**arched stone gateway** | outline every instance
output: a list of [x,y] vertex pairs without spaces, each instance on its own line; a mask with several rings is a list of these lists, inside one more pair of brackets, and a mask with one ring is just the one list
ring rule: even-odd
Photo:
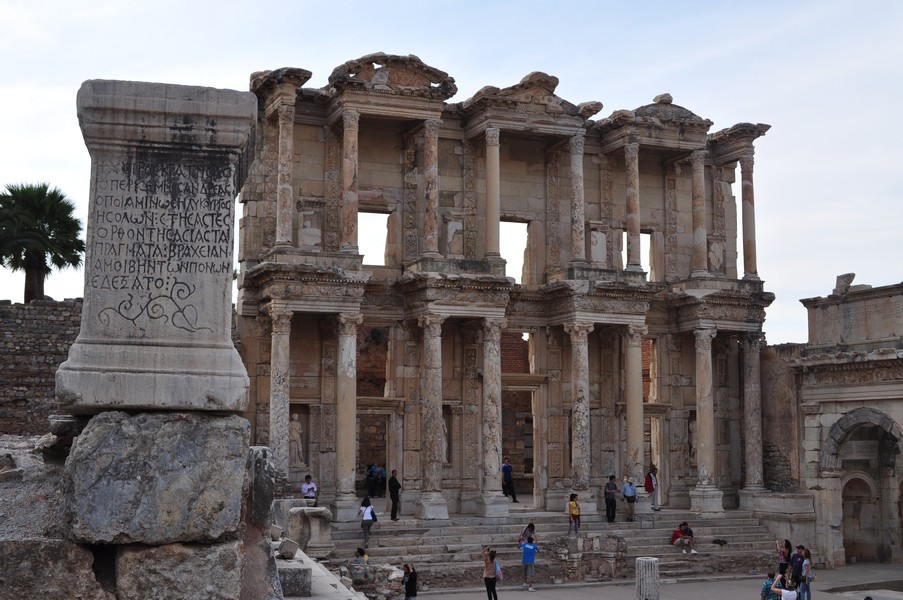
[[833,471],[840,468],[839,451],[841,446],[853,430],[864,425],[875,426],[886,432],[889,437],[885,436],[880,446],[881,466],[893,468],[895,457],[903,454],[903,430],[892,418],[877,410],[870,408],[858,408],[846,414],[831,427],[827,438],[822,446],[819,463],[821,471]]

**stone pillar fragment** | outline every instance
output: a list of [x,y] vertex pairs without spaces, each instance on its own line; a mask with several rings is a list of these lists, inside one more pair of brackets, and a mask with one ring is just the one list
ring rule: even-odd
[[421,456],[422,466],[421,503],[418,509],[418,517],[426,519],[448,519],[447,504],[441,492],[442,467],[445,459],[442,452],[447,442],[442,409],[442,364],[441,339],[443,317],[430,314],[419,318],[419,325],[423,328],[420,385],[421,419]]
[[277,110],[278,152],[277,163],[277,204],[275,249],[293,247],[293,230],[294,196],[292,183],[293,149],[295,107],[293,99],[291,103],[280,105]]
[[149,83],[92,80],[83,83],[78,95],[78,116],[92,160],[91,185],[85,264],[85,293],[80,332],[56,378],[57,396],[66,412],[91,414],[107,410],[169,409],[243,412],[247,403],[248,377],[231,338],[234,201],[247,169],[250,132],[258,112],[254,94],[206,88]]
[[705,150],[696,150],[691,153],[692,177],[692,210],[693,248],[691,264],[691,275],[695,277],[708,276],[708,258],[706,220],[705,191]]
[[586,264],[585,217],[584,170],[583,166],[584,146],[584,137],[582,132],[578,135],[572,136],[569,141],[570,160],[571,200],[571,263],[581,265]]
[[278,479],[283,482],[288,482],[289,464],[290,409],[290,345],[292,313],[286,310],[271,308],[270,313],[272,327],[271,334],[269,420],[269,442]]
[[566,324],[564,328],[571,340],[572,430],[571,450],[572,474],[572,486],[574,490],[585,491],[589,489],[591,457],[589,410],[589,381],[588,336],[593,329],[593,324],[576,322]]
[[337,522],[358,519],[358,506],[355,487],[357,429],[356,350],[357,328],[362,322],[362,314],[338,314],[338,339],[336,393],[336,448],[335,483],[336,487],[335,512]]
[[642,271],[641,258],[641,243],[640,239],[641,225],[639,186],[639,143],[630,143],[625,146],[626,174],[627,242],[627,264],[625,270],[630,271]]
[[485,133],[486,137],[486,206],[485,213],[486,245],[485,256],[500,257],[499,235],[500,227],[500,130],[496,128],[488,128]]
[[360,113],[352,109],[345,109],[343,113],[342,178],[341,231],[340,251],[355,254],[359,253],[357,228],[358,210],[358,175],[359,163],[358,146],[359,124]]
[[744,259],[744,279],[759,280],[757,272],[756,237],[754,190],[753,179],[754,157],[751,149],[749,154],[740,157],[742,194],[742,236]]
[[635,564],[636,582],[636,600],[659,600],[660,596],[659,583],[659,559],[652,557],[638,557]]
[[722,493],[717,487],[715,441],[716,441],[712,382],[713,373],[712,342],[718,331],[713,328],[701,328],[695,330],[696,368],[696,398],[698,443],[697,454],[698,481],[696,487],[689,492],[691,499],[691,510],[707,516],[723,516]]
[[443,121],[435,119],[429,119],[424,122],[425,145],[424,154],[424,180],[425,190],[424,197],[425,201],[423,227],[423,255],[437,257],[441,255],[438,250],[439,244],[439,184],[438,151],[439,130]]
[[508,503],[500,488],[502,443],[501,333],[506,325],[505,319],[485,319],[483,325],[483,420],[482,435],[483,449],[482,472],[482,494],[477,500],[477,513],[482,517],[508,516]]

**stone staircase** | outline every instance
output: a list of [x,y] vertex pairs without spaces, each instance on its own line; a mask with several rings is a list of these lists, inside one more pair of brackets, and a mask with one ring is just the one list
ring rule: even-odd
[[[421,581],[435,588],[480,584],[482,569],[480,549],[487,544],[492,545],[509,576],[505,582],[520,584],[520,551],[517,546],[517,536],[528,522],[535,523],[540,554],[537,562],[538,580],[566,579],[562,549],[567,547],[567,517],[563,513],[535,511],[528,507],[513,507],[507,518],[483,518],[467,515],[452,515],[448,521],[422,521],[408,517],[393,523],[385,512],[379,512],[380,520],[373,528],[368,550],[371,564],[389,563],[398,567],[405,563],[414,563]],[[620,513],[615,524],[607,524],[604,513],[584,514],[580,536],[604,538],[610,534],[624,538],[626,549],[626,570],[614,576],[632,577],[636,557],[643,556],[658,557],[661,577],[678,579],[700,573],[728,572],[737,574],[760,573],[774,562],[774,538],[750,511],[730,510],[720,519],[703,519],[688,511],[664,509],[635,522],[624,522]],[[357,547],[362,546],[362,532],[358,522],[332,524],[332,537],[336,547],[335,554],[324,562],[328,567],[336,567],[352,558]],[[698,554],[684,554],[670,543],[670,535],[676,525],[686,519],[694,530]],[[713,544],[714,539],[727,541],[726,545]]]

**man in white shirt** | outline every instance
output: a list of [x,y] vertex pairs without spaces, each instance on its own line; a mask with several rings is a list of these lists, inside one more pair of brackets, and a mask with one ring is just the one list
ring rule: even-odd
[[309,474],[305,476],[305,480],[301,487],[301,491],[303,498],[309,501],[307,503],[315,506],[318,498],[319,490],[317,484],[312,482],[312,478]]

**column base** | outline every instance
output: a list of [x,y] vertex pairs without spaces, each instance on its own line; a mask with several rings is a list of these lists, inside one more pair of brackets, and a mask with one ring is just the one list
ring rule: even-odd
[[339,522],[351,522],[359,519],[360,500],[354,494],[343,494],[339,493],[329,507],[333,514],[334,521]]
[[652,500],[650,495],[638,492],[637,496],[637,500],[634,504],[634,513],[636,516],[641,515],[652,515],[653,513]]
[[[580,506],[581,511],[581,515],[588,514],[599,514],[598,499],[592,491],[588,489],[582,490],[572,489],[570,493],[576,493],[578,496],[577,500]],[[568,502],[566,499],[565,505],[567,508]]]
[[715,486],[709,485],[699,485],[688,492],[691,500],[691,511],[705,518],[715,518],[724,516],[723,501],[723,492]]
[[761,280],[757,273],[745,273],[743,277],[743,280],[750,281],[761,281]]
[[695,270],[691,272],[691,278],[712,278],[713,276],[711,273],[705,270]]
[[447,503],[441,492],[432,491],[434,492],[422,492],[420,502],[416,516],[421,519],[434,520],[445,519],[449,518]]
[[495,491],[490,492],[485,492],[476,498],[476,515],[483,517],[505,517],[509,516],[509,500],[501,492]]
[[746,510],[755,510],[755,501],[757,498],[770,493],[763,485],[745,487],[738,491],[739,508]]

